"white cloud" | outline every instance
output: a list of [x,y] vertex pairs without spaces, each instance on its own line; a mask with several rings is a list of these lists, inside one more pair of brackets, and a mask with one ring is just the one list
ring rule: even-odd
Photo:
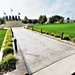
[[10,9],[11,7],[13,10],[13,14],[15,15],[19,12],[20,12],[22,17],[27,16],[29,17],[27,18],[38,18],[40,14],[41,15],[47,15],[48,16],[57,15],[55,14],[64,16],[68,17],[69,15],[70,17],[74,15],[75,13],[75,9],[74,11],[75,7],[74,5],[75,1],[75,0],[1,0],[0,3],[0,16],[4,15],[3,14],[3,10],[4,11],[8,14],[7,15],[11,14]]

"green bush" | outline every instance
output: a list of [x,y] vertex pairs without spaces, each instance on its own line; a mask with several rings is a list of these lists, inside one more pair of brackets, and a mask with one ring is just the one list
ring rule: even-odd
[[44,32],[47,34],[49,34],[49,32]]
[[52,36],[54,36],[54,33],[49,34]]
[[9,47],[7,46],[12,47],[13,47],[13,46],[12,42],[8,42],[6,43],[5,43],[4,47]]
[[58,38],[60,38],[60,35],[58,34],[53,35]]
[[12,70],[16,68],[16,64],[17,60],[14,56],[15,55],[9,54],[0,62],[0,70],[3,69],[5,70],[3,71],[11,70],[12,68]]
[[63,38],[65,40],[70,40],[70,39],[69,35],[64,35]]
[[75,38],[74,38],[72,40],[75,44]]
[[12,47],[5,47],[3,50],[3,56],[7,56],[5,55],[12,53],[13,55],[14,51]]

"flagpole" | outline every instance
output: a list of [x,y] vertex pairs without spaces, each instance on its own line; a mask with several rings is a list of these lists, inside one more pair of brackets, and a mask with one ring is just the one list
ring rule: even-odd
[[13,10],[11,8],[11,17],[12,15]]

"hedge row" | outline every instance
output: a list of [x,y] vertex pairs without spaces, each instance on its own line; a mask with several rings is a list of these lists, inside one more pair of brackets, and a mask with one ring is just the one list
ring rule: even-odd
[[[61,38],[61,35],[60,34],[54,34],[54,33],[45,32],[45,31],[43,31],[41,28],[40,30],[35,30],[36,31],[41,33],[44,33],[55,37],[54,37]],[[74,42],[75,43],[75,38],[72,38],[72,39],[70,37],[69,35],[63,35],[63,38],[62,38],[63,40],[72,40],[72,42]],[[34,29],[33,29],[34,30]]]
[[10,71],[16,68],[16,64],[17,60],[14,55],[14,51],[13,46],[12,42],[13,44],[12,39],[11,29],[9,27],[6,34],[6,36],[3,48],[3,59],[0,63],[0,71]]

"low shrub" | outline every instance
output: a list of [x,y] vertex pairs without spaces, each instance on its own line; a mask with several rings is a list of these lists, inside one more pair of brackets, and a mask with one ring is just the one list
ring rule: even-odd
[[63,38],[65,40],[70,40],[70,39],[69,35],[64,35]]
[[74,38],[72,40],[75,44],[75,38]]
[[12,53],[13,55],[14,51],[12,47],[5,47],[3,50],[3,57],[7,55],[8,54]]
[[52,36],[54,36],[54,33],[49,34]]
[[9,47],[7,46],[12,47],[13,47],[13,46],[12,42],[8,42],[6,43],[5,43],[4,47]]
[[15,55],[9,54],[0,62],[0,70],[4,69],[2,70],[6,71],[16,69],[16,65],[17,59],[13,56]]
[[60,38],[60,35],[58,34],[53,35],[58,38]]
[[49,34],[49,32],[44,32],[47,34]]

